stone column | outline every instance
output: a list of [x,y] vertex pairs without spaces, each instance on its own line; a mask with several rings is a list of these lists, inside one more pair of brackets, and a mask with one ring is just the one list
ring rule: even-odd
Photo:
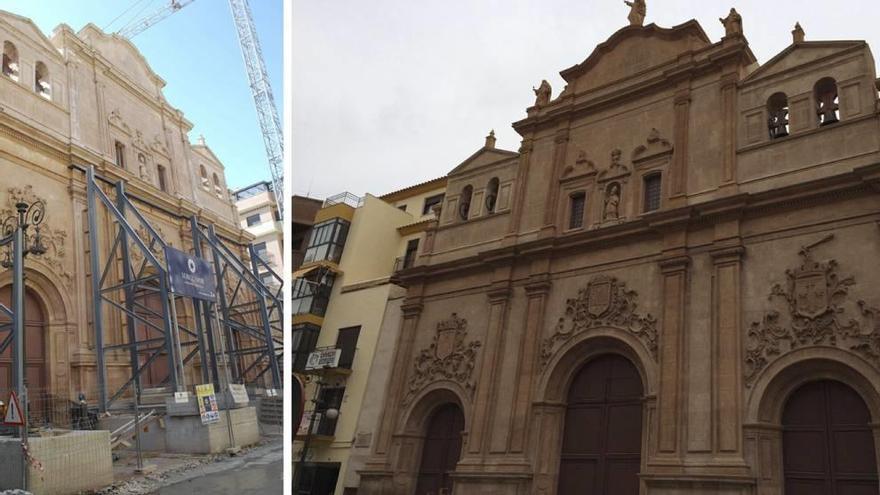
[[664,258],[660,263],[662,274],[663,313],[659,360],[660,374],[658,392],[658,456],[680,456],[680,439],[682,435],[682,426],[685,422],[684,416],[681,380],[685,359],[683,351],[686,328],[686,318],[685,314],[687,293],[689,258],[681,253]]
[[721,101],[722,143],[722,163],[721,186],[736,186],[736,149],[737,109],[737,82],[739,78],[737,73],[733,72],[722,75],[720,85]]
[[689,138],[690,87],[684,87],[677,90],[674,97],[674,153],[670,169],[669,206],[675,207],[684,205],[687,186]]
[[533,141],[531,137],[524,137],[519,149],[520,157],[519,157],[517,174],[514,185],[514,190],[511,205],[511,211],[508,231],[507,235],[508,239],[514,237],[519,230],[522,213],[522,204],[524,200],[526,192],[526,184],[529,173],[531,152],[533,147]]
[[556,402],[535,402],[532,441],[536,452],[532,493],[536,495],[547,495],[554,494],[557,488],[560,463],[561,447],[563,439],[566,408],[566,403]]
[[514,399],[509,451],[513,453],[522,453],[526,447],[529,408],[532,397],[532,387],[536,372],[536,367],[545,313],[546,301],[551,285],[549,275],[546,271],[549,266],[549,259],[534,262],[542,264],[545,270],[544,274],[533,274],[525,288],[527,296],[527,307],[525,329],[521,344],[519,366],[516,378],[516,390]]
[[569,138],[569,129],[567,127],[557,129],[554,138],[554,149],[552,167],[544,204],[544,226],[542,229],[542,236],[551,236],[556,233],[557,204],[557,200],[559,192],[559,177],[563,168],[566,157]]

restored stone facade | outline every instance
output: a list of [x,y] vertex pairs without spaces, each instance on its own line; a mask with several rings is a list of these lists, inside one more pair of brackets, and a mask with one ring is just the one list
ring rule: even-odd
[[[35,318],[38,309],[44,319],[33,324],[44,334],[35,340],[44,344],[42,360],[27,372],[33,395],[56,396],[63,410],[82,391],[91,402],[96,398],[96,354],[92,319],[85,166],[94,166],[97,174],[111,182],[125,181],[128,194],[137,198],[137,207],[172,246],[186,250],[191,248],[190,226],[186,218],[194,214],[215,225],[220,236],[246,244],[251,238],[237,226],[237,216],[226,187],[223,166],[203,141],[191,146],[187,134],[193,127],[180,110],[171,106],[161,93],[165,82],[151,70],[146,60],[130,42],[115,35],[106,34],[91,23],[75,33],[66,25],[59,25],[49,39],[31,20],[0,10],[0,42],[4,43],[3,71],[0,78],[0,205],[4,218],[19,197],[44,201],[47,212],[43,233],[49,247],[47,255],[27,257],[25,265],[27,292],[36,301],[28,318]],[[108,383],[115,390],[130,377],[129,360],[123,352],[108,355]],[[123,323],[107,316],[107,345],[125,342]],[[110,250],[110,220],[103,211],[98,226],[107,245],[102,247],[105,253]],[[10,284],[11,270],[0,271],[0,289]],[[192,307],[181,303],[181,322],[190,321]],[[104,191],[113,198],[111,185]],[[194,367],[188,383],[197,375]]]
[[636,19],[598,46],[585,61],[561,72],[567,86],[553,98],[545,80],[536,91],[536,102],[514,126],[523,139],[518,153],[484,147],[449,174],[446,200],[416,266],[399,274],[408,289],[382,420],[374,436],[371,460],[361,472],[360,493],[410,495],[417,492],[423,455],[431,446],[427,426],[437,408],[454,403],[465,416],[462,448],[452,476],[454,494],[571,494],[559,488],[569,389],[581,369],[598,355],[617,354],[633,364],[642,380],[640,460],[633,482],[641,494],[782,494],[785,482],[782,416],[786,401],[799,386],[818,379],[837,380],[859,393],[874,420],[864,426],[880,434],[880,346],[878,338],[880,223],[880,123],[874,58],[864,41],[807,42],[799,25],[790,46],[759,67],[744,37],[742,19],[733,9],[724,20],[727,35],[713,44],[695,20],[670,28],[642,24],[644,2],[635,2]]

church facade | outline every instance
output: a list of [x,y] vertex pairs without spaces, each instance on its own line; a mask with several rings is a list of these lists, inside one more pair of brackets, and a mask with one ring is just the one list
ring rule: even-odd
[[742,19],[734,9],[722,20],[727,35],[713,43],[695,20],[669,28],[644,23],[645,2],[635,1],[628,26],[617,31],[582,62],[560,72],[567,85],[556,95],[544,80],[526,117],[512,125],[523,138],[518,152],[496,149],[493,139],[448,174],[447,192],[439,217],[430,228],[416,265],[397,274],[407,291],[382,415],[357,492],[367,494],[761,494],[877,494],[880,409],[880,227],[880,126],[877,77],[870,48],[862,41],[808,41],[799,25],[792,33],[792,44],[759,66],[743,33]]

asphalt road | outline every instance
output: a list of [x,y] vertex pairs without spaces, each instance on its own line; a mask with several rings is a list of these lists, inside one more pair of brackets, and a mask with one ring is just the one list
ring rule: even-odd
[[241,495],[260,494],[283,494],[283,459],[267,459],[261,458],[251,460],[236,468],[202,476],[161,488],[156,494],[167,495],[229,494]]

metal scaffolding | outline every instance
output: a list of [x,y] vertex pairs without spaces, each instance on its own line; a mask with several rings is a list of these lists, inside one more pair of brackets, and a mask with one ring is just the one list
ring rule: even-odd
[[[206,257],[212,263],[218,283],[218,300],[212,302],[176,295],[170,291],[167,264],[163,254],[168,243],[136,207],[121,181],[113,183],[97,177],[92,166],[86,171],[89,242],[91,265],[93,323],[98,370],[99,408],[104,412],[133,388],[133,398],[137,404],[143,391],[142,380],[146,370],[161,360],[167,361],[167,374],[157,385],[161,387],[170,386],[173,391],[185,391],[185,366],[199,356],[202,382],[221,387],[218,365],[231,366],[232,382],[250,385],[266,384],[277,389],[282,386],[276,355],[280,350],[281,291],[266,286],[258,273],[259,261],[253,260],[250,268],[215,234],[213,225],[202,225],[196,217],[182,217],[171,212],[164,212],[178,220],[188,220],[192,232],[194,257]],[[127,351],[131,372],[129,377],[120,387],[110,386],[107,375],[107,354]],[[185,326],[178,317],[177,304],[192,303],[192,327]],[[115,323],[126,330],[111,345],[106,342]],[[116,196],[113,201],[104,191],[99,181],[112,184]],[[224,339],[225,346],[216,346],[218,337]],[[271,370],[270,379],[259,380]],[[282,280],[266,266],[277,280]]]

